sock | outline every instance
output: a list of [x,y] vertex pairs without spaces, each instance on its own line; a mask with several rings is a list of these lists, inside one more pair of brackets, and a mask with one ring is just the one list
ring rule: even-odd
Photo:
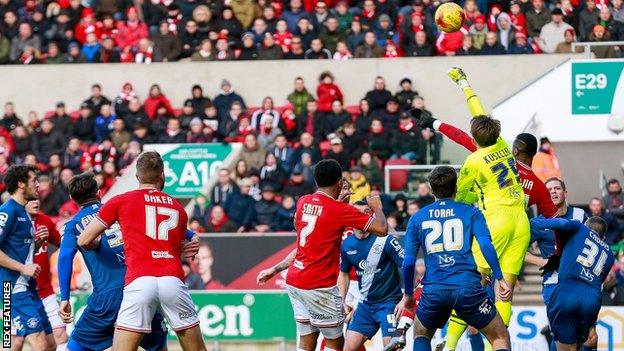
[[56,351],[66,351],[67,345],[67,343],[62,343],[64,344],[57,344]]
[[447,333],[445,339],[446,344],[445,345],[445,350],[455,350],[459,340],[461,336],[467,328],[467,324],[456,315],[454,310],[449,320],[448,324]]
[[511,302],[509,301],[496,301],[495,305],[504,323],[507,327],[509,326],[512,314],[512,309]]
[[397,331],[399,329],[409,329],[409,328],[414,322],[414,315],[413,311],[405,310],[404,311],[400,317],[397,327]]
[[482,337],[480,333],[476,333],[478,334],[470,335],[468,336],[470,343],[472,351],[484,351],[484,343]]
[[555,340],[551,340],[550,347],[550,351],[557,351],[557,348]]
[[581,347],[581,351],[597,351],[597,348],[589,347],[584,345]]
[[414,339],[413,350],[414,351],[430,351],[432,350],[431,345],[431,340],[428,338],[423,336],[419,336]]

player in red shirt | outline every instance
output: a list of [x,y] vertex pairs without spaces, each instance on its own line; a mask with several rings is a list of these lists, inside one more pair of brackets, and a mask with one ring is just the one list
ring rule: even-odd
[[[303,196],[299,199],[295,216],[295,227],[297,231],[297,247],[284,262],[291,262],[286,278],[287,289],[293,306],[298,333],[300,337],[298,351],[314,351],[319,334],[322,333],[326,341],[325,351],[343,350],[344,342],[343,334],[344,312],[343,303],[338,290],[337,283],[339,272],[340,246],[345,229],[350,227],[382,236],[387,235],[388,227],[379,196],[370,196],[367,200],[369,207],[374,211],[374,217],[363,213],[347,203],[338,200],[342,190],[342,169],[336,160],[327,159],[321,161],[315,166],[314,177],[318,190],[313,194]],[[277,266],[260,273],[258,277],[259,284],[266,281],[282,268]]]
[[54,223],[51,218],[40,212],[40,203],[38,199],[29,201],[26,205],[26,210],[33,222],[35,228],[44,227],[47,234],[47,238],[42,243],[39,249],[35,254],[33,259],[35,264],[38,264],[41,268],[41,273],[36,277],[37,290],[38,294],[41,299],[47,315],[53,329],[53,333],[45,336],[48,338],[48,345],[57,345],[58,350],[64,350],[68,337],[66,331],[66,326],[59,316],[59,305],[51,283],[50,261],[48,253],[48,245],[49,243],[59,248],[61,237]]
[[199,240],[195,235],[189,244],[183,245],[187,230],[187,215],[183,207],[174,199],[161,191],[164,185],[164,165],[161,157],[156,151],[148,151],[141,154],[137,161],[137,178],[139,182],[139,189],[111,198],[101,209],[96,217],[97,221],[92,221],[78,238],[78,245],[89,250],[98,237],[108,228],[117,221],[120,225],[124,242],[125,261],[127,266],[124,293],[116,324],[112,350],[116,351],[137,350],[143,336],[151,331],[151,322],[155,312],[160,309],[172,328],[177,334],[183,350],[206,350],[200,329],[198,316],[184,280],[181,262],[182,256],[195,256],[199,248]]

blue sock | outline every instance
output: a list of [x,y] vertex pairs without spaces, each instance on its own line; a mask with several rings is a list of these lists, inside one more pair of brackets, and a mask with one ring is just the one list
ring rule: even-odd
[[550,351],[557,351],[556,342],[554,339],[551,342],[550,347]]
[[413,351],[430,351],[432,350],[431,345],[431,341],[428,337],[420,336],[415,338],[413,346]]
[[584,345],[583,345],[581,349],[581,351],[597,351],[597,348],[591,348]]
[[471,335],[469,334],[468,336],[470,343],[472,351],[483,351],[484,349],[484,343],[480,333],[476,333],[478,334]]

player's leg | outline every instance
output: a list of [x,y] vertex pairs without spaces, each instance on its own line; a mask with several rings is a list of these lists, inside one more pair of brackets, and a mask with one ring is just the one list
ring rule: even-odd
[[308,323],[296,322],[297,326],[297,330],[299,335],[299,345],[296,351],[314,351],[316,348],[317,341],[320,334],[319,330]]
[[343,328],[345,317],[343,303],[339,293],[338,286],[333,286],[335,287],[310,290],[300,290],[306,304],[310,318],[310,324],[318,328],[325,339],[326,343],[325,351],[343,350],[344,344]]
[[[55,351],[57,348],[56,342],[54,337],[53,330],[51,323],[48,317],[48,313],[44,305],[44,301],[37,296],[36,301],[37,309],[41,320],[45,335],[48,349],[50,351]],[[58,311],[57,314],[58,317]]]
[[414,323],[414,336],[413,351],[431,351],[431,340],[437,329],[430,329],[423,325],[418,315],[415,316]]
[[310,324],[310,313],[305,301],[303,294],[303,291],[291,286],[286,286],[286,289],[293,308],[293,311],[296,324],[297,333],[299,336],[299,345],[296,351],[311,351],[315,350],[320,331],[315,327]]
[[151,332],[151,322],[157,309],[157,303],[159,296],[159,286],[157,277],[150,277],[144,276],[136,279],[123,288],[123,298],[119,310],[113,338],[112,351],[135,351],[137,350],[144,335]]
[[454,305],[455,297],[455,291],[451,290],[433,291],[426,291],[426,287],[421,297],[414,320],[414,343],[413,350],[431,351],[431,339],[437,329],[444,327],[451,314]]
[[164,322],[164,318],[161,313],[157,312],[154,317],[152,321],[152,329],[151,333],[145,336],[141,342],[140,347],[147,351],[167,351],[167,336],[168,330]]
[[510,337],[507,328],[502,319],[497,312],[495,316],[492,320],[486,327],[480,329],[486,337],[492,346],[492,349],[500,351],[503,350],[511,350],[510,341]]
[[35,292],[29,291],[16,293],[11,296],[12,311],[11,318],[11,328],[12,340],[17,339],[12,345],[12,350],[21,350],[23,346],[24,342],[28,343],[33,351],[48,351],[48,344],[45,331],[49,331],[49,323],[42,313],[41,301]]
[[352,318],[347,327],[344,351],[359,351],[366,341],[374,336],[380,325],[375,315],[375,307],[366,302],[361,302],[355,311]]
[[488,295],[483,287],[473,287],[469,288],[456,289],[457,298],[454,306],[458,316],[465,320],[469,324],[480,330],[492,345],[494,350],[510,350],[510,344],[508,331],[496,309],[492,300]]
[[56,351],[64,351],[68,340],[65,323],[60,319],[59,313],[59,305],[55,295],[51,295],[42,300],[42,302],[48,319],[51,325],[53,334],[53,338],[56,345]]
[[24,337],[22,337],[15,335],[11,335],[11,351],[22,351],[23,346],[24,342]]
[[48,344],[47,338],[45,332],[41,331],[43,332],[39,332],[27,335],[25,338],[25,342],[28,343],[33,351],[48,351],[50,350]]
[[369,337],[359,332],[351,330],[347,330],[346,335],[345,342],[344,351],[359,351],[367,340],[369,339]]
[[472,351],[483,351],[484,349],[484,343],[481,335],[479,331],[475,328],[471,326],[469,326],[467,330],[468,334],[468,336]]
[[[181,346],[184,351],[206,350],[205,344],[201,332],[199,325],[199,319],[197,314],[187,286],[177,277],[166,276],[154,278],[157,285],[157,299],[160,303],[160,308],[163,314],[177,335]],[[152,320],[154,313],[150,317],[150,333]]]

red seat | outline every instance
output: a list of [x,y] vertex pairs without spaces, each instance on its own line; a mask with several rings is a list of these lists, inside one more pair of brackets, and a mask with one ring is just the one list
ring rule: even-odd
[[178,117],[182,115],[183,111],[181,108],[175,108],[173,109],[174,113],[174,116],[177,117]]
[[361,114],[361,109],[360,111],[359,105],[349,105],[344,108],[346,112],[348,112],[354,120]]
[[75,122],[76,121],[79,119],[80,119],[80,110],[74,110],[69,113],[70,118]]
[[55,110],[49,110],[44,113],[44,119],[48,119],[52,117],[55,113]]
[[[404,190],[407,184],[409,172],[408,170],[390,170],[389,174],[390,180],[390,191],[399,191]],[[398,159],[396,160],[387,160],[385,166],[396,165],[411,165],[411,161],[403,159]]]
[[248,108],[247,106],[247,112],[249,116],[253,115],[254,112],[261,109],[260,108],[260,107],[249,106]]
[[326,140],[323,141],[319,143],[319,147],[322,157],[326,157],[325,156],[331,148],[331,144],[330,141]]

